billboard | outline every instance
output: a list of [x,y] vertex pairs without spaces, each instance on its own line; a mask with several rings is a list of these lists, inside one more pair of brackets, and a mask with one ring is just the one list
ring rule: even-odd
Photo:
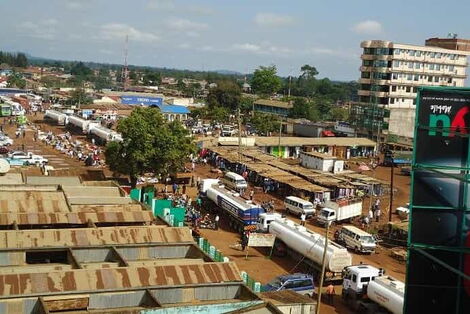
[[121,96],[121,102],[122,104],[135,105],[140,105],[157,106],[161,106],[163,103],[163,99],[160,97],[151,97],[131,96]]
[[405,302],[405,313],[470,313],[470,281],[466,280],[466,276],[470,276],[470,188],[469,184],[470,174],[469,138],[470,116],[470,89],[435,87],[424,87],[419,89],[418,96],[415,128],[413,169],[412,178],[408,263]]

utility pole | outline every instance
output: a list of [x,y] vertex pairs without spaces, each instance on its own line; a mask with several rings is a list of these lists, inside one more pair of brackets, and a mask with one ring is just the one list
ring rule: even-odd
[[240,163],[242,161],[241,146],[241,122],[240,113],[240,109],[238,106],[237,110],[237,114],[238,130],[238,151],[239,159]]
[[394,157],[392,154],[391,161],[392,161],[391,164],[390,183],[390,193],[389,212],[389,222],[393,221],[392,220],[392,216],[393,200],[394,194],[393,190],[394,182]]
[[125,53],[124,66],[122,73],[123,86],[123,90],[126,91],[128,86],[128,35],[126,35],[125,46],[125,48],[124,55]]
[[288,98],[290,101],[291,91],[291,82],[292,78],[289,74],[289,78],[288,93]]
[[325,242],[322,260],[322,267],[320,281],[318,288],[316,314],[320,314],[320,308],[321,300],[322,288],[324,280],[325,269],[326,265],[326,257],[328,245],[328,236],[329,232],[330,222],[327,221],[326,225],[326,229]]
[[282,118],[280,115],[280,119],[279,124],[280,122],[279,131],[278,146],[278,150],[279,158],[282,158],[281,149],[281,143],[282,127]]

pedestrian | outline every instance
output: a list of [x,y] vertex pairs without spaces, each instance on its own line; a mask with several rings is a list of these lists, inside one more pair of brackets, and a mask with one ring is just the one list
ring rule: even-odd
[[193,173],[195,169],[195,163],[193,160],[191,164],[192,169]]
[[216,215],[214,220],[215,222],[215,230],[218,230],[219,226],[219,219],[220,219],[219,215]]
[[250,191],[250,200],[253,200],[254,196],[254,189]]
[[374,217],[374,214],[370,208],[369,212],[369,216],[368,214],[370,221],[372,221]]
[[326,288],[327,300],[330,305],[333,305],[334,300],[335,290],[334,286],[330,283]]
[[245,251],[246,247],[248,244],[248,236],[246,232],[244,233],[243,234],[241,242],[242,251]]
[[301,226],[305,226],[306,220],[306,214],[304,213],[302,213],[300,217],[301,222],[300,223]]
[[26,130],[23,130],[22,133],[24,139],[26,135]]
[[187,189],[186,184],[184,184],[182,189],[182,193],[185,194],[186,194],[186,187]]
[[381,211],[379,207],[376,211],[375,215],[376,221],[377,222],[379,222],[380,217],[381,213]]
[[25,149],[25,145],[23,142],[22,146],[22,150],[24,153]]
[[196,203],[199,210],[202,208],[202,200],[200,196],[198,196],[196,200]]
[[172,184],[172,189],[174,195],[177,191],[178,187],[179,186],[175,183]]

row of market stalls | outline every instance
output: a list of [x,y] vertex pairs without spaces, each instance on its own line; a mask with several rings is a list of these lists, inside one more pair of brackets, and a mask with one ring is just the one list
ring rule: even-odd
[[296,164],[288,164],[272,156],[255,149],[244,149],[241,153],[241,158],[238,152],[232,148],[222,147],[213,147],[209,149],[212,152],[210,160],[218,167],[242,174],[246,172],[247,179],[252,182],[257,186],[261,186],[277,192],[283,195],[295,195],[313,200],[325,201],[325,200],[350,199],[359,198],[365,195],[370,195],[379,196],[387,193],[388,185],[384,182],[368,176],[351,171],[346,171],[339,174],[334,174],[305,168]]

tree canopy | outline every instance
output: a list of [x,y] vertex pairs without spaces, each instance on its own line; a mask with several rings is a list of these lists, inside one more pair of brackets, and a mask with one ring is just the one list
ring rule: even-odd
[[251,124],[254,126],[258,133],[262,135],[266,135],[270,132],[278,131],[280,126],[280,122],[279,117],[271,114],[267,114],[258,112],[255,112],[253,116],[250,120]]
[[234,110],[238,108],[241,98],[241,88],[234,81],[221,81],[217,83],[217,87],[213,88],[209,91],[208,97],[207,99],[209,107],[213,108],[219,106],[223,107],[229,110]]
[[135,186],[138,176],[148,172],[153,172],[162,176],[162,178],[182,170],[190,154],[196,152],[196,147],[188,132],[178,120],[170,123],[166,122],[157,108],[149,107],[137,107],[132,112],[130,116],[119,121],[116,131],[120,132],[123,138],[123,142],[110,142],[106,147],[105,154],[107,163],[111,170],[124,174],[129,175],[132,185]]
[[9,53],[0,51],[0,64],[4,63],[9,65],[10,66],[15,67],[19,67],[24,68],[28,66],[28,60],[25,54],[23,53]]
[[304,118],[315,122],[316,121],[320,120],[320,114],[318,110],[313,102],[309,102],[304,98],[296,97],[298,98],[295,98],[293,103],[293,107],[290,111],[289,116],[292,118]]
[[270,96],[280,90],[282,86],[282,81],[277,75],[277,71],[276,66],[267,66],[269,67],[261,66],[255,70],[251,82],[252,90],[256,93],[265,96]]
[[14,87],[18,88],[23,89],[26,87],[26,80],[19,74],[15,72],[8,77],[7,84],[8,87]]

